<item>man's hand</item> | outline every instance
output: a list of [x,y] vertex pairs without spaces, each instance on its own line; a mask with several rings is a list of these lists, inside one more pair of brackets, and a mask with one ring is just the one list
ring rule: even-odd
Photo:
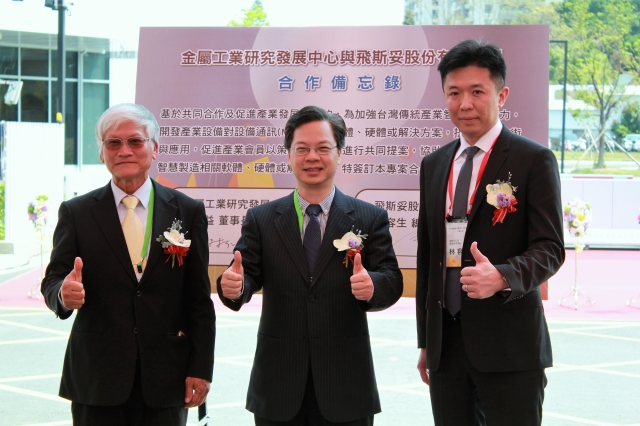
[[427,368],[427,363],[426,348],[421,348],[417,368],[420,374],[421,378],[424,383],[430,385],[429,372]]
[[185,402],[184,408],[190,408],[199,406],[205,402],[208,393],[210,389],[210,382],[206,380],[198,378],[187,377],[185,381],[186,385]]
[[361,260],[361,256],[358,252],[355,256],[353,263],[353,274],[350,279],[352,292],[356,299],[366,301],[370,299],[373,295],[373,283],[367,271],[363,266]]
[[466,291],[470,298],[482,299],[490,297],[507,287],[502,275],[485,256],[481,253],[477,247],[477,242],[473,242],[470,248],[471,253],[476,261],[476,266],[472,267],[466,267],[461,270],[461,282],[463,291]]
[[242,257],[240,251],[234,251],[234,260],[231,266],[222,274],[221,285],[223,296],[228,299],[237,299],[242,293],[244,272],[242,264]]
[[62,284],[60,294],[61,299],[65,308],[70,310],[75,309],[80,309],[84,303],[85,291],[82,282],[82,273],[83,263],[80,257],[76,257],[74,263],[74,268],[65,278]]

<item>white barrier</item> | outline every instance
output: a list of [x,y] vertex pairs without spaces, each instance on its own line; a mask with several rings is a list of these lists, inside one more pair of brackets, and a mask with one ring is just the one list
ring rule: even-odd
[[[640,249],[640,225],[637,220],[640,213],[640,179],[634,179],[630,176],[567,175],[561,177],[563,206],[577,196],[592,206],[593,219],[588,229],[584,241],[589,248],[635,248]],[[573,247],[573,238],[565,228],[565,243],[567,247]]]

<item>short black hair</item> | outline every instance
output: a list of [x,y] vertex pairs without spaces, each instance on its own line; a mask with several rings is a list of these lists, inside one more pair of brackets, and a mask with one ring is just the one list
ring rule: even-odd
[[446,76],[455,69],[462,68],[469,66],[475,66],[488,69],[490,73],[491,78],[494,82],[498,90],[505,86],[506,82],[506,63],[502,54],[499,48],[492,44],[474,40],[466,40],[459,43],[445,54],[438,65],[438,70],[441,76],[441,80],[443,91]]
[[290,116],[285,126],[285,140],[284,144],[286,149],[290,150],[295,130],[299,127],[307,123],[318,121],[327,121],[331,126],[336,143],[339,150],[343,149],[345,145],[346,127],[345,123],[341,116],[334,113],[330,113],[324,109],[316,106],[306,106]]

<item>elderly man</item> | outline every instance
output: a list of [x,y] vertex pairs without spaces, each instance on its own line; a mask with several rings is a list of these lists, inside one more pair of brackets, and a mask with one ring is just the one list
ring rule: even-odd
[[334,179],[345,140],[346,128],[342,117],[309,105],[291,116],[285,127],[285,147],[298,186],[292,194],[249,210],[242,227],[242,234],[235,247],[234,261],[218,280],[218,294],[225,305],[237,312],[257,291],[263,290],[263,306],[258,333],[256,353],[247,396],[247,409],[253,412],[257,426],[335,425],[350,426],[370,426],[380,407],[369,338],[366,312],[382,310],[394,304],[402,294],[403,283],[392,245],[387,213],[378,207],[345,195],[334,186]]
[[69,318],[73,311],[77,311],[67,346],[59,394],[70,401],[74,425],[186,425],[187,408],[200,405],[206,398],[212,377],[215,330],[215,314],[211,299],[208,272],[207,222],[203,204],[150,180],[148,171],[158,152],[159,127],[152,113],[141,105],[119,104],[108,109],[99,119],[96,130],[101,159],[113,177],[106,186],[61,204],[51,260],[42,283],[42,292],[48,307],[61,319]]
[[506,64],[499,47],[468,39],[456,45],[442,58],[439,67],[444,95],[451,120],[460,131],[460,137],[424,158],[421,166],[416,289],[418,345],[420,349],[418,367],[422,380],[429,385],[435,425],[535,426],[540,424],[546,379],[544,369],[552,365],[551,347],[539,286],[557,272],[564,260],[560,183],[556,159],[550,150],[535,142],[510,132],[499,120],[499,111],[507,100],[509,89],[506,85]]

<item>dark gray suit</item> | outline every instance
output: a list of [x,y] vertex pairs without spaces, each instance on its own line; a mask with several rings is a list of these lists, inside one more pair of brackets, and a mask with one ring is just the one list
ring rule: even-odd
[[[274,421],[290,421],[300,408],[310,367],[312,372],[318,404],[324,418],[332,422],[346,422],[371,416],[381,411],[371,352],[366,312],[382,310],[394,304],[403,292],[402,278],[393,250],[387,213],[378,207],[345,195],[336,189],[316,265],[313,284],[310,279],[292,194],[272,202],[250,209],[242,228],[242,234],[234,250],[241,251],[244,270],[244,293],[236,302],[223,297],[218,278],[218,293],[225,305],[236,311],[258,291],[263,290],[263,304],[254,363],[247,396],[247,409],[260,417]],[[356,300],[351,291],[350,279],[353,267],[342,264],[345,253],[336,250],[332,242],[353,229],[368,235],[362,254],[363,265],[368,271],[374,284],[374,294],[370,303]]]
[[[480,373],[498,373],[491,377],[506,377],[505,373],[539,371],[552,365],[551,343],[543,309],[539,286],[556,273],[564,261],[563,224],[560,195],[560,183],[556,160],[551,151],[535,142],[512,133],[507,128],[503,128],[490,155],[470,212],[463,246],[462,267],[475,266],[475,261],[470,251],[471,242],[478,241],[478,248],[505,277],[512,291],[504,294],[498,293],[485,299],[472,299],[461,291],[460,338],[453,343],[462,346],[468,362]],[[442,352],[452,344],[443,345],[443,341],[450,341],[452,336],[443,334],[444,317],[443,312],[444,303],[445,211],[447,180],[455,152],[461,143],[457,139],[423,159],[421,170],[416,292],[418,348],[426,348],[428,370],[436,373],[442,365],[452,361]],[[486,201],[486,185],[509,179],[509,173],[513,174],[510,182],[516,187],[517,211],[506,215],[503,223],[491,224],[495,208]],[[506,413],[519,410],[516,403],[497,401],[497,410]],[[432,403],[437,394],[432,388]],[[451,405],[444,401],[443,407]]]
[[[74,311],[64,311],[59,303],[58,294],[64,279],[71,271],[77,256],[83,259],[82,282],[86,293],[84,305],[77,311],[67,347],[60,388],[60,396],[82,404],[101,406],[123,405],[131,392],[138,356],[141,373],[141,386],[145,404],[155,408],[183,406],[186,376],[212,380],[215,331],[215,315],[210,295],[210,283],[207,273],[208,257],[206,216],[203,205],[179,192],[154,183],[155,203],[149,260],[140,282],[134,274],[110,184],[61,204],[51,260],[41,287],[47,306],[64,320]],[[156,237],[166,231],[175,219],[182,220],[183,230],[192,241],[183,266],[172,267]]]

